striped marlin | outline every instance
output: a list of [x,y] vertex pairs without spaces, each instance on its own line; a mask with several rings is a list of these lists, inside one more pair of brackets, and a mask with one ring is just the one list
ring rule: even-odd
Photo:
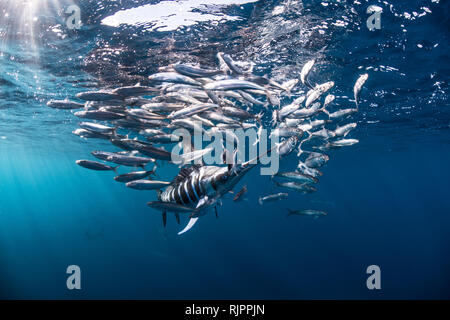
[[[158,194],[158,200],[165,203],[175,203],[179,205],[195,209],[188,224],[183,230],[178,233],[179,235],[191,229],[197,221],[199,217],[206,214],[208,208],[215,207],[218,200],[233,189],[236,184],[240,181],[249,170],[257,165],[259,158],[263,156],[261,154],[259,157],[241,164],[222,166],[193,165],[189,167],[181,169],[179,173],[168,187]],[[163,217],[167,214],[163,210]]]

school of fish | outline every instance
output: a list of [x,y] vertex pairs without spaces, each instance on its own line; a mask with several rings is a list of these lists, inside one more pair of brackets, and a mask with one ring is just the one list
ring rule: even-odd
[[[97,150],[90,152],[94,160],[83,159],[75,161],[78,165],[91,170],[116,172],[115,181],[124,183],[126,187],[138,190],[157,190],[157,200],[148,202],[148,206],[161,213],[164,227],[167,221],[167,213],[173,213],[177,222],[181,221],[180,215],[188,215],[189,221],[179,235],[191,229],[200,217],[212,211],[217,215],[217,205],[221,205],[224,196],[234,192],[234,201],[242,201],[247,191],[247,184],[235,194],[233,189],[247,173],[258,164],[258,158],[243,163],[233,162],[233,156],[223,151],[224,164],[204,165],[199,159],[211,152],[211,148],[195,150],[191,141],[187,142],[175,131],[180,128],[201,133],[218,133],[226,139],[235,139],[233,129],[255,128],[258,132],[257,139],[251,144],[258,145],[262,129],[270,130],[270,137],[277,137],[280,142],[268,152],[277,152],[281,160],[296,151],[298,166],[287,172],[278,172],[269,178],[280,192],[259,197],[259,204],[282,200],[289,196],[288,191],[306,194],[315,192],[322,173],[319,169],[331,159],[326,151],[356,144],[359,140],[347,137],[358,124],[352,121],[352,115],[358,112],[361,91],[369,75],[364,73],[358,77],[353,88],[355,107],[339,108],[333,105],[336,97],[330,92],[335,85],[333,81],[312,85],[309,80],[309,74],[314,71],[315,60],[306,61],[299,75],[289,75],[289,79],[278,82],[266,77],[253,74],[253,63],[233,60],[229,54],[217,53],[218,68],[212,69],[181,63],[160,67],[158,73],[150,75],[148,85],[125,86],[113,89],[83,92],[76,95],[77,100],[49,100],[47,106],[57,109],[75,110],[74,115],[81,119],[78,128],[72,132],[84,139],[108,139],[117,151],[113,152]],[[170,162],[181,167],[178,175],[168,181],[156,179],[157,168],[161,162]],[[295,210],[288,209],[288,215],[327,216],[325,212],[311,209]],[[180,155],[174,155],[171,150],[177,144],[182,151]],[[124,173],[118,174],[118,167],[131,169]]]

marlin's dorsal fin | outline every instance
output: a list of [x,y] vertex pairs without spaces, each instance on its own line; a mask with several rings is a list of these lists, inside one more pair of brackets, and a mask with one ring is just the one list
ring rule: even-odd
[[194,171],[199,169],[201,166],[202,165],[194,164],[193,165],[186,167],[182,168],[179,172],[177,176],[173,179],[172,184],[174,184],[178,183],[182,181]]
[[188,231],[194,226],[198,219],[198,217],[194,217],[196,218],[191,218],[186,226],[183,230],[178,233],[178,235],[180,235]]

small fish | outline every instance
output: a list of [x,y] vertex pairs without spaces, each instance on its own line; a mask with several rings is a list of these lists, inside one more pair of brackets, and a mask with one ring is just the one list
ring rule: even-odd
[[357,124],[355,123],[351,123],[340,127],[337,127],[334,131],[335,136],[338,137],[345,137],[349,132],[355,128],[356,128]]
[[88,122],[80,122],[79,125],[82,129],[85,129],[94,132],[112,135],[113,134],[115,134],[116,130],[116,128],[96,123]]
[[126,183],[126,187],[132,188],[138,190],[155,190],[160,189],[169,185],[171,183],[169,182],[160,181],[152,180],[145,180],[139,179],[141,180],[137,180],[131,181]]
[[[172,161],[176,164],[183,165],[193,162],[198,163],[196,162],[201,162],[202,157],[210,152],[214,149],[211,147],[203,149],[199,150],[195,150],[191,152],[185,153],[175,157],[174,161]],[[201,161],[196,161],[196,160],[200,160]]]
[[321,128],[323,129],[317,131],[311,132],[309,138],[307,139],[322,139],[326,140],[335,137],[336,135],[334,131],[331,131],[325,128]]
[[120,182],[129,182],[143,179],[153,174],[154,174],[155,171],[153,170],[149,171],[136,171],[119,175],[113,178],[117,181]]
[[112,167],[108,165],[96,161],[84,160],[76,160],[76,164],[88,169],[100,171],[107,171],[111,170],[116,172],[117,167]]
[[147,129],[139,131],[139,135],[140,134],[147,137],[151,137],[164,134],[164,132],[162,130],[158,129]]
[[204,84],[204,89],[209,90],[241,90],[252,89],[261,90],[265,91],[265,88],[260,86],[260,85],[250,82],[251,81],[232,79],[227,79],[225,80],[221,80],[212,82],[205,85]]
[[288,193],[279,193],[275,194],[272,194],[267,196],[261,197],[258,200],[259,204],[262,205],[266,202],[272,202],[280,200],[283,198],[284,198],[288,197]]
[[294,119],[303,118],[307,118],[312,116],[324,110],[320,103],[315,103],[311,106],[312,107],[299,109],[293,112],[289,115],[289,118],[296,118]]
[[141,157],[129,155],[125,155],[114,153],[110,155],[104,160],[111,162],[121,165],[135,167],[145,167],[146,164],[150,162],[155,162],[155,159],[145,157]]
[[342,140],[338,140],[331,142],[329,142],[331,146],[341,147],[342,146],[350,146],[355,144],[359,142],[359,140],[355,139],[340,139]]
[[300,77],[302,84],[312,87],[309,83],[309,81],[307,84],[307,78],[309,74],[310,71],[315,63],[315,59],[311,59],[313,60],[308,61],[303,67],[301,71]]
[[278,137],[290,137],[295,136],[300,137],[303,135],[303,131],[302,130],[298,128],[287,127],[281,128],[279,127],[271,131],[269,138]]
[[151,75],[148,77],[150,81],[167,82],[176,83],[187,84],[195,86],[201,86],[201,83],[187,76],[178,73],[172,72],[161,72],[163,73],[158,73]]
[[82,138],[92,138],[105,139],[107,140],[111,138],[111,135],[102,133],[95,132],[88,130],[79,128],[71,132],[76,135],[77,135]]
[[305,99],[305,96],[301,96],[293,101],[292,103],[284,107],[277,111],[277,120],[281,122],[282,121],[288,116],[292,113],[298,110],[301,105]]
[[118,94],[113,92],[100,90],[101,91],[94,91],[84,92],[76,94],[76,97],[82,100],[89,101],[99,101],[118,100],[122,100],[122,96]]
[[124,116],[126,115],[108,111],[97,110],[93,110],[91,111],[79,111],[74,113],[74,115],[80,118],[82,118],[94,120],[102,120],[100,121],[107,120],[115,120],[120,119],[126,117]]
[[186,106],[185,105],[180,103],[170,103],[160,102],[158,103],[148,103],[141,106],[142,109],[152,112],[170,112],[182,109]]
[[288,216],[293,215],[312,216],[315,218],[321,217],[322,216],[326,216],[327,214],[326,212],[315,210],[310,209],[302,210],[293,210],[287,209],[288,211]]
[[179,142],[182,138],[181,136],[173,134],[166,134],[162,133],[164,134],[159,134],[147,137],[147,140],[153,143],[158,143],[162,144],[167,143],[172,143]]
[[344,109],[336,111],[337,112],[329,113],[328,115],[330,119],[337,119],[342,117],[345,116],[358,112],[358,109],[354,109],[350,108],[351,109]]
[[297,172],[280,172],[282,173],[278,173],[274,176],[284,178],[295,182],[304,183],[317,183],[318,179],[310,175]]
[[297,169],[303,173],[317,178],[318,177],[323,175],[323,174],[320,170],[313,168],[307,167],[304,163],[300,161],[297,167]]
[[334,86],[334,81],[330,81],[319,85],[316,85],[309,95],[307,95],[307,98],[305,103],[305,107],[307,108],[314,102],[323,94]]
[[199,77],[201,78],[206,77],[210,77],[224,73],[220,70],[212,70],[204,69],[197,67],[184,64],[175,64],[174,66],[173,64],[173,69],[177,72],[183,75],[195,78],[195,77]]
[[247,185],[244,185],[240,191],[234,196],[233,201],[236,202],[240,201],[242,200],[244,195],[246,194],[248,190],[247,189]]
[[165,117],[155,113],[148,111],[144,109],[130,109],[126,111],[127,115],[136,118],[141,119],[156,120],[160,120],[165,118]]
[[115,154],[116,153],[111,152],[103,151],[94,150],[96,151],[92,151],[91,154],[98,159],[105,161],[107,160],[107,158]]
[[66,99],[64,100],[51,100],[47,102],[47,106],[52,108],[59,109],[70,110],[83,108],[84,106],[84,104],[79,103]]
[[245,73],[243,69],[236,65],[236,64],[228,54],[225,54],[220,52],[219,51],[218,56],[220,55],[222,59],[226,64],[231,71],[239,75],[243,75]]
[[360,76],[355,83],[353,90],[354,94],[355,103],[357,108],[358,108],[358,104],[359,94],[362,88],[362,87],[368,78],[368,74],[367,73]]
[[217,108],[219,106],[215,104],[205,103],[207,104],[203,104],[193,105],[189,107],[178,110],[173,112],[166,117],[169,119],[178,119],[184,117],[188,117],[194,114],[200,113],[208,110],[213,108]]
[[306,183],[302,183],[302,184],[294,182],[285,182],[279,183],[281,182],[276,182],[275,184],[280,187],[282,187],[290,189],[295,191],[300,192],[304,194],[307,193],[311,193],[316,191],[318,190],[314,187]]
[[317,168],[321,167],[329,161],[329,156],[325,154],[315,153],[311,153],[309,157],[304,161],[305,165],[310,168]]
[[331,94],[328,94],[325,98],[323,106],[323,109],[325,109],[329,104],[335,100],[335,96]]
[[276,145],[276,149],[280,157],[283,157],[288,155],[298,146],[299,142],[300,141],[298,136],[292,136],[287,139],[283,141]]
[[152,87],[146,86],[137,85],[133,86],[126,86],[114,89],[111,93],[117,94],[121,96],[128,97],[139,96],[148,95],[155,92],[159,91],[159,90]]

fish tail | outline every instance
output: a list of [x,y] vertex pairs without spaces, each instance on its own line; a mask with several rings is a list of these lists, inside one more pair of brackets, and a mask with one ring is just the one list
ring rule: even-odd
[[293,215],[295,212],[294,210],[288,209],[287,208],[288,213],[287,216]]
[[308,78],[306,78],[305,81],[306,86],[310,88],[310,89],[314,89],[314,86],[310,83]]
[[112,167],[112,170],[117,174],[118,173],[117,170],[120,166],[121,165],[116,165],[118,166]]
[[255,116],[255,120],[261,125],[262,125],[261,122],[261,120],[264,114],[265,113],[261,112],[256,115]]
[[263,205],[263,202],[262,197],[259,197],[258,201],[260,205]]

